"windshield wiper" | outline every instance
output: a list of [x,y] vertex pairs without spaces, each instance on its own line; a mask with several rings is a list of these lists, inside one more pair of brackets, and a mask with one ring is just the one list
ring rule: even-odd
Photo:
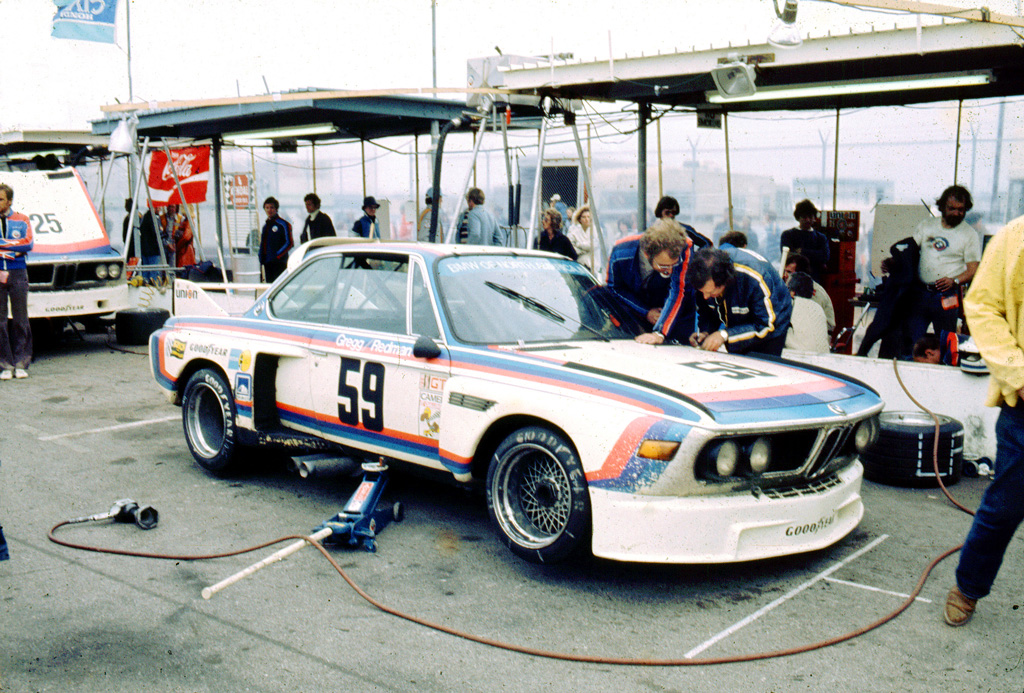
[[574,322],[604,341],[612,341],[606,335],[577,319],[571,318],[533,297],[525,295],[511,288],[489,281],[484,281],[485,285],[497,292],[520,303],[529,310],[539,314],[559,324],[563,324],[568,320]]

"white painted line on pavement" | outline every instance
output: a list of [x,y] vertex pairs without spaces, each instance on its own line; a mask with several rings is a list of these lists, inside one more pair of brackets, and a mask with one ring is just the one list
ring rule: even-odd
[[174,415],[156,419],[140,421],[114,425],[95,429],[39,437],[38,441],[49,441],[80,436],[133,428],[171,421],[180,419],[180,415]]
[[686,653],[684,657],[688,659],[694,657],[721,640],[738,631],[815,584],[823,580],[833,573],[872,549],[888,538],[889,535],[884,534],[842,561],[837,563],[775,600]]
[[[889,595],[906,599],[911,596],[908,594],[895,592],[871,586],[829,577],[824,580],[829,582],[857,588]],[[916,597],[914,600],[932,604],[932,600],[926,598]]]

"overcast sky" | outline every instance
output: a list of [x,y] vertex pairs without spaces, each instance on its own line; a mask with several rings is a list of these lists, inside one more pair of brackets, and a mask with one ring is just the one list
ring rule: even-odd
[[[151,101],[248,95],[265,92],[264,79],[272,92],[305,87],[364,89],[432,86],[431,0],[163,0],[131,3],[131,39],[134,98]],[[494,55],[496,45],[506,54],[541,54],[570,51],[579,59],[607,59],[610,45],[615,56],[723,47],[728,44],[762,43],[775,17],[771,0],[588,0],[439,0],[437,4],[438,87],[465,87],[467,58]],[[4,28],[0,82],[4,96],[0,117],[0,129],[51,127],[86,128],[89,120],[100,116],[100,105],[128,101],[125,7],[119,7],[118,46],[50,38],[53,4],[44,0],[0,0],[0,23]],[[871,27],[913,26],[915,19],[839,7],[821,1],[801,0],[798,17],[805,34],[846,33]],[[993,12],[1016,13],[1015,0],[985,0]],[[964,0],[946,1],[967,8],[975,5]]]

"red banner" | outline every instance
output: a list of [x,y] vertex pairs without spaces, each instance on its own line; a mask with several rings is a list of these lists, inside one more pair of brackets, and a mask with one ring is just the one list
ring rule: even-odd
[[[187,202],[191,204],[203,202],[206,198],[210,167],[210,146],[202,146],[171,150],[172,161]],[[154,206],[161,206],[169,204],[181,204],[181,199],[175,184],[175,179],[165,152],[157,149],[151,156],[147,181],[151,198]]]

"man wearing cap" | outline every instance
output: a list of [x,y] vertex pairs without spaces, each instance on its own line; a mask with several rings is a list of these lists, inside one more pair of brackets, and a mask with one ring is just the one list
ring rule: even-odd
[[429,188],[426,192],[425,208],[420,214],[417,226],[417,240],[423,242],[442,241],[447,225],[443,210],[440,205],[443,195],[440,191],[437,196],[438,214],[438,220],[434,239],[430,238],[431,215],[433,207],[433,188]]
[[320,211],[321,200],[316,193],[309,193],[303,198],[308,215],[300,236],[300,242],[305,243],[310,240],[322,237],[333,237],[337,235],[332,221],[327,214]]
[[365,214],[354,222],[352,229],[353,235],[367,238],[380,239],[380,234],[379,223],[376,217],[376,211],[380,206],[372,195],[364,198],[362,209]]

